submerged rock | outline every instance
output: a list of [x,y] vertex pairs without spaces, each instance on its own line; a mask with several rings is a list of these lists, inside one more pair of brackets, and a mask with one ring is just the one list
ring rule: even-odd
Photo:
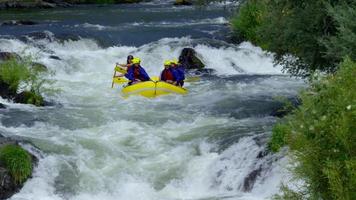
[[0,103],[0,109],[5,109],[6,107],[4,104]]
[[194,49],[190,48],[184,48],[181,53],[179,57],[179,62],[187,69],[203,69],[205,66],[205,64],[197,57],[196,52]]
[[190,0],[176,0],[174,3],[174,5],[187,5],[185,6],[189,5],[187,6],[193,5],[193,2]]
[[53,55],[49,56],[49,58],[56,60],[61,60],[61,58],[57,56]]
[[[11,175],[10,170],[6,168],[5,164],[0,160],[0,199],[5,199],[9,198],[14,194],[18,192],[23,186],[23,183],[19,183],[15,181],[13,177]],[[17,141],[7,138],[3,137],[0,133],[0,150],[7,145],[13,145],[21,148],[18,143]],[[29,152],[25,150],[29,155],[30,156],[32,168],[31,173],[32,175],[32,172],[38,161],[37,157],[36,157]],[[25,179],[31,178],[31,175],[30,176]]]
[[6,21],[1,24],[3,26],[11,26],[26,25],[35,25],[39,23],[33,21],[27,20],[12,20],[10,21]]

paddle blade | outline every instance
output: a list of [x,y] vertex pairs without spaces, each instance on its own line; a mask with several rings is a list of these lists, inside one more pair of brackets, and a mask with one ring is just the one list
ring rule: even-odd
[[115,69],[115,71],[120,73],[125,74],[127,73],[127,71],[119,66],[116,66]]
[[123,84],[128,82],[128,80],[124,78],[120,77],[114,77],[113,80],[114,83],[117,84]]
[[200,77],[196,76],[197,77],[188,77],[183,81],[188,82],[196,82],[200,81]]

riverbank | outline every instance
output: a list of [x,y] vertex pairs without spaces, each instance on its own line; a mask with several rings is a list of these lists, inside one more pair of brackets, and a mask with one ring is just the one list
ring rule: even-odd
[[143,1],[141,0],[25,0],[27,1],[19,0],[0,0],[0,9],[18,9],[39,8],[48,8],[65,7],[69,7],[78,4],[118,4],[137,3]]

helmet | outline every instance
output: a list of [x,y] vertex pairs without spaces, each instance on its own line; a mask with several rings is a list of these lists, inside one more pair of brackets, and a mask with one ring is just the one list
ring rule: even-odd
[[132,59],[132,64],[140,64],[141,61],[140,58],[135,57],[135,58]]
[[171,65],[171,61],[170,60],[166,60],[164,63],[164,66],[170,66]]
[[178,65],[179,63],[180,62],[176,59],[172,59],[171,61],[171,65],[172,64]]

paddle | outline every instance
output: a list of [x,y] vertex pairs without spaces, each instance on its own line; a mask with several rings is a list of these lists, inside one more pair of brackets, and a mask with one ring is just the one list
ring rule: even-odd
[[[117,77],[116,74],[118,72],[124,74],[128,73],[127,72],[126,70],[120,67],[121,66],[125,66],[121,64],[116,64],[115,69],[114,67],[114,72],[112,84],[111,88],[113,88],[114,84],[115,83],[121,84],[122,83],[126,83],[122,81],[126,80],[124,79],[121,80],[120,77]],[[115,81],[115,78],[118,78],[120,79],[118,79]],[[128,82],[127,80],[126,82]]]
[[196,82],[200,81],[200,77],[196,76],[194,77],[188,77],[183,81],[188,82]]

